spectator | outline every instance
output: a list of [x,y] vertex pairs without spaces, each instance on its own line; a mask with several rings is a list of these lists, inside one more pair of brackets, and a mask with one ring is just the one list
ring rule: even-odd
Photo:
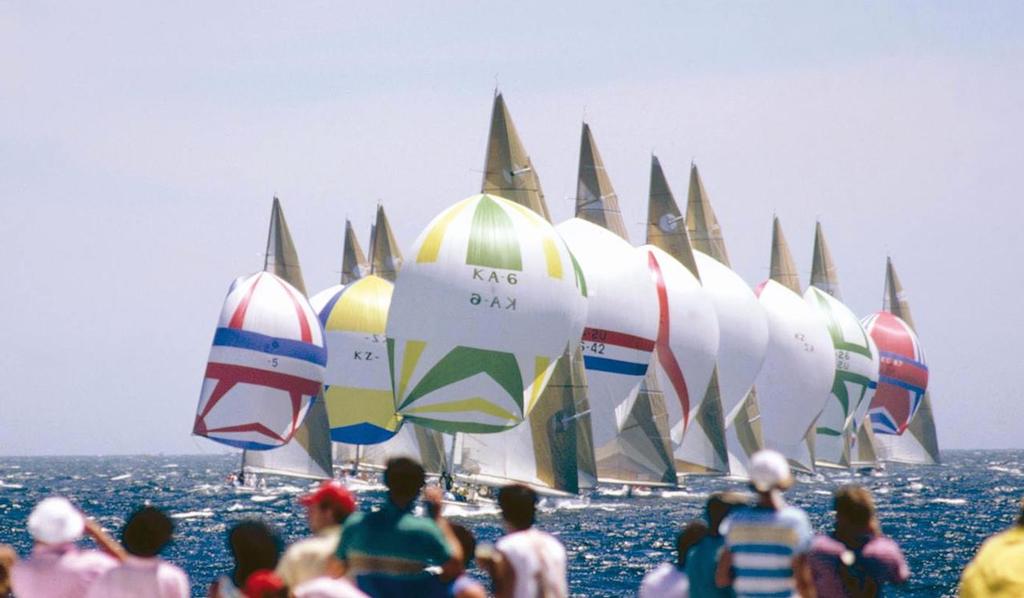
[[882,535],[875,511],[875,506],[870,493],[862,487],[850,485],[841,487],[835,494],[836,525],[832,536],[819,536],[814,539],[809,556],[814,585],[819,596],[840,597],[883,596],[882,587],[885,583],[904,583],[909,577],[909,569],[898,545],[891,539]]
[[228,533],[228,543],[235,565],[230,575],[223,575],[212,583],[209,594],[210,598],[238,598],[243,596],[242,590],[249,576],[259,570],[273,570],[277,565],[281,549],[280,540],[270,528],[262,522],[254,520],[239,522]]
[[275,571],[288,587],[295,588],[306,581],[323,576],[327,573],[327,564],[337,550],[341,534],[341,526],[356,508],[356,503],[352,494],[338,482],[329,481],[323,483],[317,491],[300,499],[301,503],[306,507],[309,526],[315,536],[295,542],[284,553]]
[[464,526],[452,523],[451,528],[464,556],[463,562],[464,570],[455,580],[452,585],[451,594],[455,598],[486,598],[486,593],[484,587],[465,572],[473,561],[476,550],[476,540],[472,532]]
[[157,598],[188,598],[190,594],[190,585],[185,571],[157,557],[159,553],[171,539],[173,531],[173,523],[160,509],[147,506],[138,510],[130,516],[123,530],[122,542],[128,554],[120,565],[107,571],[92,585],[88,594],[89,598],[131,598],[142,596]]
[[360,590],[374,597],[409,596],[423,597],[447,595],[447,586],[463,569],[461,550],[448,523],[441,516],[441,492],[436,488],[431,488],[426,495],[429,517],[418,517],[413,514],[414,503],[425,482],[424,470],[420,464],[406,456],[388,460],[384,476],[389,498],[379,511],[354,513],[346,522],[338,548],[334,571],[354,578]]
[[757,492],[757,505],[732,513],[722,522],[721,530],[725,537],[725,547],[720,556],[716,573],[716,582],[719,587],[732,587],[738,597],[769,595],[815,597],[807,556],[812,538],[811,526],[805,512],[784,502],[781,492],[792,486],[793,480],[786,458],[780,453],[770,450],[762,450],[752,455],[748,471],[753,489]]
[[12,598],[10,578],[10,572],[17,560],[17,554],[11,546],[5,544],[0,546],[0,598]]
[[293,594],[294,598],[367,598],[367,594],[358,589],[351,581],[346,578],[319,577],[308,581],[295,588]]
[[[23,597],[44,596],[50,598],[80,598],[86,594],[89,588],[102,574],[116,566],[123,553],[114,541],[104,533],[98,524],[87,520],[67,499],[60,497],[51,497],[43,500],[34,508],[28,519],[27,526],[35,544],[30,557],[14,565],[11,574],[12,588],[15,595]],[[106,552],[79,549],[75,543],[86,533],[92,537]]]
[[692,596],[700,598],[732,598],[735,594],[731,588],[719,588],[714,581],[718,560],[724,545],[724,538],[720,531],[721,522],[735,509],[745,507],[748,498],[743,494],[732,492],[720,492],[712,495],[706,504],[705,517],[708,527],[708,532],[688,553],[685,566]]
[[1022,502],[1021,510],[1015,525],[1008,530],[991,537],[985,541],[978,552],[962,573],[959,595],[962,598],[972,598],[991,597],[996,598],[1024,596],[1024,502]]
[[566,572],[566,555],[563,545],[552,536],[535,528],[537,495],[532,489],[524,485],[514,484],[502,488],[497,498],[508,533],[497,541],[493,551],[484,550],[479,559],[480,564],[491,574],[495,595],[499,598],[533,598],[540,595],[549,598],[562,598],[568,595]]
[[676,549],[677,557],[675,563],[664,563],[648,573],[642,581],[639,592],[639,598],[660,598],[664,597],[687,598],[691,595],[690,590],[690,583],[685,571],[688,551],[707,535],[709,526],[700,520],[695,520],[690,522],[684,530],[678,534],[676,541]]

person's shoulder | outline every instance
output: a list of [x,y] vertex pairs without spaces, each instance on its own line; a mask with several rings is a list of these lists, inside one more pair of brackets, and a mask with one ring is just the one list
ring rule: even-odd
[[841,555],[846,549],[845,545],[828,535],[817,535],[811,540],[810,551],[812,555],[835,556]]
[[663,563],[647,573],[642,580],[639,594],[641,598],[666,596],[667,595],[677,595],[680,590],[685,590],[689,588],[689,580],[686,573],[671,563]]
[[76,568],[91,569],[106,571],[114,568],[120,563],[117,559],[107,553],[97,550],[76,550],[65,555],[62,559],[68,562],[73,563]]
[[337,579],[325,577],[319,577],[305,582],[299,585],[293,590],[295,598],[362,598],[367,596],[346,578]]

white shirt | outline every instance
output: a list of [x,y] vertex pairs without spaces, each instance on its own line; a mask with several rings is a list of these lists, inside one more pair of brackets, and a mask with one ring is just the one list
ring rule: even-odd
[[[531,528],[505,535],[496,542],[495,546],[509,561],[515,574],[514,598],[534,598],[540,595],[553,598],[568,596],[566,569],[566,556],[564,548],[560,542],[550,534]],[[545,588],[545,592],[541,594],[541,588]]]
[[335,579],[324,577],[319,577],[301,584],[292,591],[295,598],[368,598],[366,594],[359,590],[352,582],[345,578]]
[[191,594],[189,581],[185,572],[175,565],[168,563],[157,557],[147,558],[128,556],[122,564],[104,573],[90,588],[87,598],[134,598],[138,597],[157,598],[189,598]]
[[672,563],[664,563],[647,573],[641,584],[639,592],[639,598],[689,598],[689,581],[685,572]]

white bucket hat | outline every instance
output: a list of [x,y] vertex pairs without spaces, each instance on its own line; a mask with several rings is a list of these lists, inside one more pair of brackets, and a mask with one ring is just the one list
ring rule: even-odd
[[35,507],[29,517],[27,522],[28,530],[35,540],[48,544],[61,544],[75,541],[82,537],[84,530],[84,519],[80,512],[66,499],[62,497],[51,497],[43,500]]
[[793,480],[789,464],[783,455],[773,450],[763,450],[754,454],[751,458],[748,470],[751,483],[758,492],[768,492],[773,489],[787,490],[792,484]]

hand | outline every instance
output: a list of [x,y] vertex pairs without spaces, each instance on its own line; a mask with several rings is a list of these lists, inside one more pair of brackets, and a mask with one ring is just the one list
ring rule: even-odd
[[441,520],[442,504],[443,495],[440,489],[435,486],[431,486],[424,489],[423,494],[423,500],[427,505],[427,512],[434,520]]

